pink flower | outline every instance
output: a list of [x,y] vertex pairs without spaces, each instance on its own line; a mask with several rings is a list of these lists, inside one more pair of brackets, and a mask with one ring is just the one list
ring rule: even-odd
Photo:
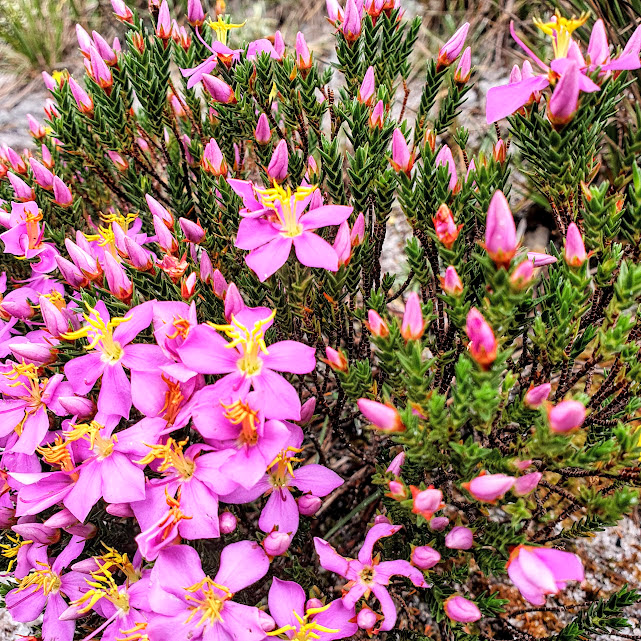
[[65,364],[64,371],[76,394],[84,395],[92,390],[97,380],[102,376],[102,382],[98,400],[99,411],[128,418],[132,403],[131,384],[125,373],[124,368],[134,371],[153,371],[167,360],[158,346],[147,344],[130,344],[140,332],[147,328],[152,321],[153,302],[144,303],[134,308],[122,318],[111,319],[104,304],[100,302],[83,317],[88,323],[76,331],[63,335],[68,340],[74,340],[86,336],[90,342],[86,349],[90,350],[89,354],[72,359]]
[[257,189],[249,182],[230,179],[228,184],[244,199],[245,209],[240,211],[242,218],[235,243],[236,247],[251,251],[246,257],[247,265],[254,271],[260,280],[264,281],[277,271],[287,260],[293,245],[298,259],[305,266],[338,271],[338,256],[330,244],[313,232],[320,228],[331,225],[339,225],[352,214],[352,206],[327,205],[305,212],[315,191],[314,187],[299,187],[293,195],[289,187],[286,192],[279,184],[270,189]]
[[344,18],[342,28],[343,34],[348,43],[353,43],[358,39],[361,33],[361,12],[357,6],[355,0],[347,0],[345,7]]
[[387,524],[379,524],[373,526],[368,532],[356,559],[351,559],[340,556],[332,546],[322,539],[314,537],[314,544],[322,567],[345,578],[349,581],[343,588],[342,603],[347,608],[351,610],[362,597],[368,598],[372,592],[379,602],[383,617],[378,631],[387,631],[393,629],[397,618],[396,608],[386,588],[392,576],[399,575],[409,578],[416,587],[429,587],[421,571],[405,560],[379,562],[373,558],[373,547],[379,539],[393,535],[400,530],[403,526]]
[[401,326],[401,334],[406,341],[411,340],[420,340],[425,330],[425,322],[423,318],[420,300],[416,292],[412,292],[408,297],[406,304]]
[[536,409],[542,405],[544,401],[548,398],[551,391],[551,384],[547,383],[532,387],[526,392],[524,398],[524,404],[531,409]]
[[456,526],[445,536],[445,546],[451,549],[467,550],[473,547],[473,531],[469,528],[462,526]]
[[448,187],[453,192],[456,188],[458,178],[454,159],[451,150],[448,145],[444,144],[440,149],[435,159],[435,166],[437,167],[443,166],[447,168],[449,179]]
[[446,614],[450,620],[457,622],[467,623],[476,621],[480,619],[482,615],[478,607],[475,603],[459,595],[454,595],[445,600],[443,606]]
[[516,478],[503,474],[487,474],[484,472],[467,483],[463,483],[462,487],[466,489],[474,498],[482,502],[490,503],[494,503],[501,498],[515,485]]
[[451,211],[447,205],[444,203],[439,206],[436,214],[432,219],[434,225],[437,238],[446,248],[451,249],[458,236],[464,224],[456,225]]
[[524,496],[530,493],[536,488],[542,477],[542,473],[538,472],[532,472],[516,479],[516,482],[514,486],[514,493],[518,496]]
[[578,228],[573,221],[568,227],[565,242],[565,250],[564,255],[566,263],[571,267],[576,268],[581,267],[587,259],[587,255],[581,234]]
[[465,41],[470,25],[466,22],[461,26],[447,42],[443,45],[439,51],[437,62],[437,68],[442,68],[451,65],[458,57],[463,49]]
[[468,346],[468,350],[473,359],[480,365],[485,368],[489,367],[496,359],[498,346],[492,330],[481,314],[476,308],[471,308],[468,314],[466,324],[466,333],[470,341]]
[[[214,386],[221,397],[244,396],[252,387],[264,396],[273,418],[291,418],[295,420],[300,418],[300,400],[293,386],[276,372],[303,374],[313,371],[316,365],[314,348],[289,340],[277,342],[267,347],[264,340],[264,333],[272,323],[275,312],[269,313],[264,307],[257,310],[246,308],[237,314],[229,325],[199,325],[191,330],[186,340],[177,350],[182,362],[191,370],[204,374],[225,374]],[[217,330],[227,335],[233,341],[227,342]]]
[[271,139],[272,133],[269,125],[269,121],[265,113],[261,113],[258,119],[256,127],[254,133],[254,137],[257,143],[261,145],[265,145],[269,143]]
[[353,620],[355,616],[354,608],[347,608],[340,599],[333,600],[325,607],[320,604],[306,602],[305,592],[297,583],[289,581],[282,581],[274,576],[269,593],[268,602],[270,613],[279,628],[285,630],[287,635],[295,639],[318,639],[322,641],[329,641],[351,637],[357,632],[358,627]]
[[240,541],[225,547],[221,553],[219,570],[213,579],[204,574],[198,553],[195,549],[182,545],[174,546],[161,551],[151,573],[150,582],[155,588],[149,592],[149,603],[152,613],[147,630],[150,639],[163,638],[175,638],[176,629],[193,641],[206,641],[210,639],[241,638],[245,641],[263,641],[265,634],[261,610],[232,601],[233,594],[263,578],[269,569],[269,558],[258,544],[250,541]]
[[357,401],[359,409],[366,419],[372,423],[374,427],[385,432],[400,432],[405,431],[405,427],[396,408],[390,405],[377,402],[369,399],[362,398]]
[[553,264],[557,262],[557,258],[544,253],[536,252],[527,252],[528,260],[533,261],[533,267],[539,267],[550,264]]
[[[374,68],[373,66],[369,66],[365,74],[358,91],[358,100],[363,104],[371,105],[374,96],[376,91]],[[359,23],[360,25],[360,18]]]
[[581,402],[573,400],[565,400],[548,409],[548,419],[551,431],[559,433],[564,433],[573,431],[582,426],[586,416],[586,411],[585,407]]
[[546,595],[555,595],[565,588],[568,581],[584,581],[584,572],[582,563],[577,555],[554,549],[533,547],[523,545],[519,545],[512,551],[507,566],[509,577],[526,600],[536,606],[544,605]]
[[580,89],[580,77],[581,73],[575,61],[570,61],[566,68],[564,73],[557,83],[548,104],[548,116],[551,123],[557,127],[565,126],[574,116],[578,108],[578,104]]
[[486,225],[486,231],[484,247],[494,262],[499,266],[507,268],[517,249],[516,229],[514,219],[510,210],[507,200],[501,191],[497,190],[492,197],[487,214]]

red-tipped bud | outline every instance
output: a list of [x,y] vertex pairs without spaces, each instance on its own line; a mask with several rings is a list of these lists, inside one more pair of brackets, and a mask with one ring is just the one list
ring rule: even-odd
[[211,96],[215,102],[226,104],[232,104],[237,102],[233,89],[226,82],[219,78],[210,74],[203,74],[202,79],[203,85],[206,90]]
[[298,31],[296,38],[295,46],[296,58],[296,64],[299,70],[305,71],[311,68],[312,64],[312,55],[310,52],[303,34]]
[[347,0],[345,7],[345,11],[342,29],[343,34],[348,43],[353,43],[359,38],[362,29],[360,12],[355,0]]
[[336,350],[328,346],[326,349],[326,359],[322,360],[330,366],[332,370],[336,371],[345,372],[348,370],[348,362],[342,350]]
[[204,171],[215,176],[222,176],[227,174],[228,168],[223,154],[216,140],[212,138],[207,144],[204,150],[203,156],[201,161],[201,165]]
[[364,104],[371,105],[376,92],[374,66],[369,66],[366,72],[358,92],[358,101]]
[[551,383],[546,383],[540,385],[531,387],[526,393],[524,397],[524,405],[531,409],[537,409],[547,400],[551,391]]
[[534,266],[532,262],[528,260],[525,260],[516,267],[510,277],[510,284],[517,290],[521,290],[527,287],[532,281],[534,274]]
[[515,222],[506,198],[501,191],[497,189],[490,202],[486,222],[486,231],[484,247],[497,266],[507,267],[515,254],[518,247]]
[[471,308],[468,314],[466,324],[466,332],[470,342],[468,346],[468,350],[473,359],[484,368],[488,368],[494,361],[497,355],[497,342],[491,327],[490,327],[481,314],[476,308]]
[[288,150],[286,140],[282,140],[276,145],[269,164],[267,168],[267,174],[271,181],[282,182],[287,178],[288,172]]
[[458,57],[463,49],[465,41],[469,28],[469,23],[465,22],[443,46],[439,51],[437,62],[437,71],[452,64]]
[[267,115],[263,112],[259,117],[255,130],[254,135],[256,142],[261,145],[265,145],[270,142],[272,133],[269,125],[269,121]]
[[125,172],[129,169],[129,164],[127,160],[123,156],[118,153],[114,151],[107,151],[107,155],[112,162],[120,172]]
[[357,401],[358,406],[360,411],[369,422],[376,428],[382,431],[391,433],[394,432],[403,432],[406,428],[402,421],[399,413],[393,406],[362,398]]
[[172,23],[167,0],[162,0],[158,14],[156,24],[156,35],[163,40],[168,40],[172,34]]
[[197,272],[191,272],[188,277],[183,279],[181,282],[181,295],[184,300],[188,300],[192,298],[195,292],[197,281]]
[[465,85],[469,81],[471,74],[471,48],[467,46],[462,55],[454,75],[455,82],[459,85]]
[[379,100],[376,104],[371,113],[369,119],[369,125],[371,129],[377,128],[382,129],[384,125],[385,115],[385,110],[383,101]]
[[446,248],[450,249],[458,237],[463,225],[456,225],[451,211],[447,205],[443,202],[437,211],[436,215],[432,218],[437,238]]
[[123,0],[111,0],[113,12],[118,19],[123,22],[128,23],[133,23],[133,14],[129,7],[125,4]]
[[181,229],[187,241],[196,244],[201,243],[205,237],[205,232],[198,222],[194,222],[182,217],[178,221]]
[[406,341],[413,340],[419,340],[423,335],[425,327],[425,322],[423,318],[420,300],[416,292],[412,292],[408,297],[406,304],[401,326],[401,334]]
[[445,293],[452,296],[459,296],[463,291],[463,285],[454,266],[448,266],[444,277],[439,277],[440,279],[441,285]]
[[565,243],[565,250],[564,255],[566,263],[571,267],[576,268],[581,267],[587,259],[587,255],[582,237],[580,231],[575,223],[570,223],[567,231]]
[[492,503],[501,498],[512,488],[515,483],[515,478],[501,473],[488,475],[484,472],[467,483],[463,483],[462,487],[468,491],[476,500],[488,503]]
[[389,335],[389,328],[387,324],[375,310],[368,310],[368,320],[365,324],[368,330],[374,335],[380,338],[383,338]]
[[409,176],[412,170],[414,163],[414,153],[411,152],[404,136],[400,129],[396,128],[393,133],[392,142],[392,158],[390,159],[390,163],[393,169],[398,173],[403,172]]
[[54,202],[62,207],[69,207],[73,202],[73,197],[70,189],[58,176],[54,176],[53,184]]

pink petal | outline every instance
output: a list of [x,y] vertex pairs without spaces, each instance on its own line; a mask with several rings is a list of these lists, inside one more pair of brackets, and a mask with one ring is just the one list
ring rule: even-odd
[[299,489],[302,493],[311,492],[313,495],[321,497],[325,496],[344,483],[343,479],[337,474],[331,470],[321,465],[312,463],[297,469],[290,484]]
[[84,521],[91,509],[98,501],[102,495],[102,482],[100,470],[100,465],[94,461],[90,461],[81,468],[80,477],[71,490],[64,499],[63,504],[79,521]]
[[270,532],[278,526],[278,531],[293,534],[298,530],[299,522],[299,514],[297,504],[288,488],[284,487],[275,490],[270,496],[266,504],[261,513],[259,524],[260,529],[264,532]]
[[124,349],[124,355],[121,361],[122,365],[130,370],[141,371],[156,371],[160,366],[170,362],[164,354],[159,346],[147,344],[129,344]]
[[548,79],[544,76],[535,76],[516,83],[490,88],[487,93],[486,110],[486,120],[489,124],[495,122],[512,114],[529,102],[532,94],[543,89],[549,85]]
[[529,602],[538,606],[544,605],[545,601],[545,594],[527,578],[517,558],[510,563],[508,567],[508,574],[511,580],[518,589],[523,597]]
[[[159,554],[151,573],[151,584],[155,584],[165,592],[180,598],[179,606],[184,610],[184,604],[182,600],[184,596],[184,588],[198,583],[205,577],[198,552],[194,548],[184,545],[178,545],[165,548]],[[150,594],[150,604],[154,612],[162,614],[174,614],[171,599],[164,602],[154,597],[162,595],[156,593],[152,590]]]
[[387,523],[381,523],[373,526],[366,535],[364,543],[359,552],[358,559],[362,564],[370,564],[372,560],[373,547],[380,538],[391,536],[403,528],[399,525],[394,525]]
[[246,489],[241,487],[237,488],[233,492],[220,496],[222,503],[235,504],[239,504],[250,503],[256,500],[271,489],[271,484],[266,476],[250,489]]
[[128,503],[143,500],[145,496],[145,478],[143,470],[135,465],[123,454],[119,452],[114,452],[102,462],[102,486],[103,498],[109,503]]
[[382,631],[393,630],[397,617],[396,607],[391,597],[388,592],[383,586],[377,584],[373,584],[372,591],[380,603],[381,609],[384,619],[379,628]]
[[71,620],[60,620],[60,616],[67,608],[67,604],[59,593],[52,593],[49,597],[44,614],[42,628],[42,638],[50,640],[69,641],[73,639],[75,628],[75,621]]
[[279,231],[275,228],[273,224],[265,220],[257,218],[242,218],[240,222],[236,239],[235,246],[244,250],[253,250],[269,242],[279,235]]
[[300,625],[297,619],[294,615],[295,611],[301,618],[305,613],[305,606],[306,596],[304,590],[297,583],[290,581],[284,581],[274,577],[269,591],[268,602],[270,615],[275,619],[278,628],[290,625],[296,628]]
[[310,267],[326,269],[329,271],[338,271],[338,257],[333,247],[326,241],[319,236],[311,232],[304,232],[299,236],[295,237],[293,241],[297,258],[302,264]]
[[299,221],[304,230],[312,230],[327,226],[335,225],[339,225],[343,222],[348,219],[354,209],[348,206],[334,205],[325,205],[312,210],[302,215]]
[[224,630],[219,631],[217,636],[213,635],[213,627],[218,627],[223,628],[222,622],[211,627],[208,632],[203,637],[203,641],[236,641],[236,639],[244,641],[262,641],[265,637],[265,632],[262,627],[262,622],[259,609],[231,601],[227,601],[224,606],[221,612],[224,622]]
[[314,542],[315,549],[319,557],[320,564],[324,569],[344,577],[346,576],[348,569],[348,560],[338,554],[334,548],[328,543],[322,539],[315,537]]
[[64,373],[71,384],[75,393],[79,395],[86,395],[94,386],[97,380],[102,374],[105,364],[98,353],[90,353],[67,362],[64,367]]
[[332,633],[320,633],[321,641],[332,641],[336,639],[350,638],[357,633],[358,627],[355,621],[355,613],[354,609],[345,607],[341,599],[337,599],[331,602],[328,609],[314,616],[314,622],[324,627],[339,631]]
[[313,371],[316,365],[315,348],[307,346],[302,343],[290,340],[286,340],[271,344],[268,348],[268,354],[261,356],[264,364],[267,368],[281,372],[285,372],[299,374],[305,374]]
[[583,565],[580,558],[575,554],[548,548],[535,548],[532,552],[535,556],[543,561],[553,574],[555,581],[560,582],[573,581],[583,581],[585,577]]
[[512,36],[515,41],[542,70],[547,71],[548,67],[535,55],[533,51],[526,46],[523,42],[516,34],[514,28],[514,23],[512,20],[510,23],[510,32]]
[[42,443],[49,429],[49,419],[45,407],[40,407],[37,411],[26,420],[23,427],[23,431],[16,444],[10,450],[17,453],[33,454],[38,446]]
[[250,252],[245,259],[248,266],[258,277],[261,282],[265,281],[268,278],[284,265],[288,258],[292,247],[292,239],[279,234],[276,238],[261,247]]
[[237,362],[240,357],[239,353],[236,349],[227,347],[228,342],[210,326],[200,325],[191,330],[189,335],[178,351],[180,357],[184,364],[194,371],[204,374],[222,374],[237,371]]
[[183,483],[180,504],[181,510],[187,515],[193,518],[182,521],[179,527],[180,536],[188,540],[218,538],[220,535],[218,515],[218,502],[217,497],[210,489],[197,479],[192,477],[189,482]]
[[301,407],[300,400],[298,394],[293,386],[281,376],[264,367],[260,374],[251,378],[252,385],[256,391],[264,395],[264,401],[266,405],[265,414],[275,419],[286,419],[299,420]]
[[10,591],[5,598],[5,603],[11,615],[16,621],[25,622],[30,622],[36,620],[40,615],[44,609],[47,598],[43,590],[34,586],[22,591],[15,589]]
[[415,567],[405,560],[396,560],[383,562],[376,566],[376,581],[387,584],[391,576],[397,575],[404,576],[410,579],[415,586],[424,588],[428,587],[422,571]]
[[214,579],[215,582],[228,588],[234,593],[251,585],[263,578],[269,569],[270,561],[262,548],[258,543],[251,541],[240,541],[229,545],[224,548],[221,555],[219,570]]
[[128,419],[132,403],[131,390],[131,384],[121,364],[117,363],[115,364],[106,366],[103,373],[102,383],[98,400],[98,410],[107,414],[114,414]]
[[113,335],[114,341],[118,342],[123,347],[132,341],[136,336],[150,325],[152,320],[153,315],[154,301],[150,301],[137,306],[127,313],[124,318],[129,319],[121,324],[114,330]]

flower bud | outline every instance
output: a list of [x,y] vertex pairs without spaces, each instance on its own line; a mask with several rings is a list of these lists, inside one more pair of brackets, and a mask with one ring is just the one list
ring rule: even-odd
[[348,43],[353,43],[358,39],[361,33],[361,16],[355,0],[347,0],[345,7],[344,20],[343,19],[342,30],[343,34]]
[[47,146],[43,144],[41,148],[42,164],[49,169],[52,169],[55,163],[52,156],[50,151]]
[[49,190],[53,187],[54,176],[51,171],[33,157],[32,156],[29,160],[30,165],[36,182],[41,188]]
[[267,168],[267,173],[270,180],[280,183],[286,179],[288,174],[288,150],[286,140],[281,140],[276,146],[274,150],[269,164]]
[[178,248],[177,242],[170,230],[167,227],[159,216],[153,215],[152,217],[154,229],[156,233],[155,240],[166,253],[171,254],[175,253]]
[[471,529],[463,526],[456,526],[445,536],[445,546],[450,549],[469,550],[473,545],[473,533]]
[[374,521],[374,525],[383,524],[388,525],[392,525],[392,524],[388,517],[382,514],[378,514],[377,516],[376,514]]
[[202,170],[215,176],[223,176],[227,174],[228,168],[223,154],[216,140],[211,137],[204,150],[201,161]]
[[383,338],[389,335],[389,328],[385,321],[380,316],[375,310],[368,310],[368,321],[364,324],[372,334],[380,338]]
[[114,66],[119,61],[116,53],[103,37],[98,32],[94,31],[92,32],[93,42],[100,55],[109,66]]
[[306,516],[313,516],[318,510],[321,506],[322,502],[320,498],[309,494],[305,494],[297,499],[299,514]]
[[534,274],[534,266],[532,262],[528,260],[525,260],[516,267],[510,277],[510,282],[513,288],[517,290],[521,290],[527,287],[532,281]]
[[14,191],[14,196],[16,200],[24,202],[35,200],[35,194],[32,188],[23,180],[10,171],[6,175]]
[[[199,274],[201,281],[207,284],[211,282],[213,285],[214,279],[214,270],[209,255],[206,250],[202,249],[199,260]],[[221,299],[226,289],[226,281],[225,286],[219,297],[214,286],[214,293]]]
[[[49,364],[55,362],[57,359],[58,350],[45,343],[20,342],[16,343],[11,343],[7,346],[17,360],[22,361],[40,366]],[[17,316],[15,313],[11,315]],[[24,302],[28,305],[27,301]]]
[[168,5],[166,0],[162,0],[158,14],[156,24],[156,36],[165,41],[171,37],[172,33],[172,27],[171,18]]
[[142,247],[134,240],[127,236],[124,236],[124,243],[126,252],[132,266],[139,271],[154,271],[154,259],[152,253]]
[[237,518],[230,512],[227,511],[220,514],[219,521],[220,532],[223,534],[230,534],[236,529],[237,525]]
[[305,71],[311,68],[312,64],[312,56],[309,50],[303,34],[298,31],[296,38],[295,48],[296,56],[296,64],[299,70]]
[[338,2],[338,0],[326,0],[326,8],[328,16],[327,16],[330,23],[334,24],[338,21],[342,21],[344,16],[343,11]]
[[211,96],[215,102],[226,104],[232,104],[237,102],[234,91],[226,82],[219,78],[210,74],[203,74],[202,78],[203,86]]
[[436,156],[435,163],[436,167],[443,166],[447,167],[449,175],[449,180],[448,187],[451,191],[455,191],[458,181],[458,177],[454,160],[451,150],[448,145],[443,145]]
[[301,406],[301,419],[297,422],[301,425],[305,425],[309,423],[313,418],[316,406],[316,397],[311,397]]
[[285,45],[283,37],[281,31],[277,30],[274,35],[274,41],[273,46],[279,61],[282,60],[285,53]]
[[70,189],[58,176],[54,176],[53,184],[54,202],[62,207],[69,207],[73,201],[73,197]]
[[30,303],[26,298],[11,300],[7,297],[0,301],[0,310],[9,316],[15,318],[22,320],[27,320],[31,318],[35,315],[34,309]]
[[149,208],[152,215],[159,217],[169,229],[173,229],[174,223],[174,218],[172,214],[156,200],[148,194],[145,195],[147,204]]
[[400,453],[396,455],[386,470],[387,474],[388,473],[394,474],[396,476],[400,476],[401,468],[405,461],[406,456],[405,451],[401,451]]
[[78,396],[67,396],[65,397],[60,397],[59,401],[65,411],[81,420],[88,418],[94,415],[97,409],[95,403],[90,399]]
[[64,280],[74,289],[81,289],[87,286],[89,279],[70,261],[57,254],[55,257],[56,263]]
[[44,71],[41,74],[46,88],[50,91],[54,91],[58,88],[58,84],[48,72]]
[[90,58],[90,49],[93,44],[92,40],[88,33],[80,24],[76,24],[75,28],[77,41],[81,52],[85,57]]
[[439,51],[437,62],[437,71],[452,64],[458,57],[463,49],[465,41],[469,28],[469,23],[465,22],[443,46]]
[[469,81],[471,74],[471,48],[467,46],[462,55],[454,75],[454,79],[457,84],[461,86],[465,85]]
[[412,513],[419,514],[428,521],[432,518],[433,514],[444,506],[442,500],[443,496],[441,491],[432,487],[422,490],[414,486],[409,486],[412,493],[413,502]]
[[416,547],[411,551],[411,563],[416,567],[422,570],[426,570],[432,568],[440,561],[441,557],[440,553],[436,550],[428,545]]
[[533,472],[517,478],[513,489],[514,493],[519,496],[524,496],[530,493],[536,488],[542,477],[542,473],[538,472]]
[[350,239],[352,247],[360,246],[363,243],[365,234],[365,221],[363,213],[361,211],[358,215],[355,221],[350,234]]
[[268,556],[273,558],[285,554],[290,546],[292,537],[284,532],[274,531],[269,534],[264,540],[262,544],[265,551]]
[[361,398],[357,402],[360,411],[367,420],[371,422],[374,427],[385,432],[402,432],[406,429],[401,420],[400,415],[396,409],[390,405],[380,403],[369,399]]
[[500,164],[504,164],[507,158],[507,147],[505,142],[503,139],[499,139],[493,146],[493,157],[494,161]]
[[202,242],[205,237],[205,232],[198,222],[194,223],[194,222],[182,217],[180,217],[178,221],[182,232],[184,235],[186,240],[191,243],[198,244]]
[[414,163],[414,154],[411,153],[405,137],[400,129],[396,128],[393,133],[392,142],[392,158],[390,159],[390,163],[393,169],[398,173],[402,172],[409,176],[412,170]]
[[581,427],[586,417],[586,409],[584,405],[578,401],[572,400],[566,400],[548,409],[548,419],[551,431],[559,433],[564,433],[573,431]]
[[448,266],[444,277],[439,277],[440,279],[441,285],[445,293],[452,296],[459,296],[463,291],[463,285],[454,266]]
[[31,134],[34,138],[38,140],[46,136],[46,131],[45,127],[34,118],[31,114],[27,114],[27,120],[29,125],[29,129]]
[[113,12],[118,19],[123,22],[129,23],[133,23],[133,14],[129,7],[125,4],[123,0],[111,0]]
[[216,296],[221,299],[224,299],[228,288],[227,281],[219,270],[215,269],[211,278],[213,291]]
[[205,16],[202,5],[200,0],[188,0],[187,19],[190,25],[194,27],[198,27],[202,25],[205,20]]
[[265,145],[270,142],[272,133],[270,127],[268,118],[266,114],[262,113],[258,119],[256,127],[254,132],[254,136],[257,143],[261,145]]
[[581,234],[576,224],[573,221],[568,227],[566,236],[564,257],[568,266],[575,268],[581,267],[587,259],[587,255]]
[[52,300],[46,296],[42,295],[39,298],[39,304],[42,317],[46,328],[53,337],[59,337],[60,335],[69,331],[69,322],[60,309],[50,301]]
[[393,499],[399,501],[404,501],[407,497],[407,491],[404,484],[400,481],[392,480],[388,484],[389,494],[388,492],[387,496]]
[[419,340],[423,335],[425,327],[425,323],[422,314],[421,304],[417,292],[412,292],[408,297],[405,307],[401,328],[401,334],[406,341],[413,340]]
[[181,295],[184,300],[188,300],[192,298],[194,294],[197,281],[197,272],[191,272],[187,278],[181,281]]
[[373,129],[377,128],[382,129],[384,125],[385,115],[385,110],[383,101],[379,100],[376,104],[370,115],[369,120],[369,127]]
[[103,89],[110,89],[113,84],[113,79],[111,71],[106,63],[100,55],[93,43],[90,47],[90,61],[88,65],[86,63],[87,70],[95,82]]
[[338,267],[348,265],[351,257],[351,248],[350,229],[347,221],[343,221],[340,225],[333,244],[333,248],[338,258]]
[[481,613],[477,605],[473,602],[461,596],[455,595],[446,599],[443,605],[446,614],[451,621],[465,623],[477,621],[482,617]]
[[365,74],[358,92],[358,101],[363,104],[371,105],[374,96],[376,91],[374,68],[373,66],[369,66]]
[[130,279],[128,278],[124,269],[109,252],[105,252],[104,257],[104,271],[109,291],[118,299],[126,303],[130,302],[133,292],[133,285]]
[[480,365],[485,368],[489,367],[494,361],[497,355],[497,343],[492,330],[481,314],[476,308],[471,308],[468,314],[466,324],[466,333],[470,341],[468,346],[468,350],[473,359]]
[[232,317],[244,308],[245,305],[241,295],[237,287],[234,283],[229,283],[224,301],[225,302],[224,315],[226,320],[230,322]]
[[557,258],[544,253],[536,252],[528,252],[527,254],[528,260],[532,261],[535,268],[547,265],[557,263]]
[[322,359],[329,365],[333,371],[337,371],[346,372],[348,369],[348,361],[341,349],[338,351],[328,346],[326,349],[326,359]]
[[112,162],[120,172],[125,172],[129,169],[129,164],[127,160],[120,154],[116,152],[109,150],[106,154]]
[[526,393],[524,397],[524,405],[530,409],[538,409],[548,397],[551,391],[551,384],[546,383],[540,385],[531,387]]
[[372,610],[368,606],[363,606],[359,612],[356,618],[356,622],[359,628],[367,631],[371,631],[377,623],[380,617]]
[[488,475],[484,472],[467,483],[463,483],[462,487],[468,491],[476,500],[487,503],[492,503],[501,498],[512,488],[515,483],[515,478],[501,473]]
[[548,117],[551,123],[556,127],[561,127],[570,122],[577,110],[580,90],[581,72],[576,61],[570,59],[565,70],[565,71],[556,83],[548,104]]
[[497,190],[492,197],[487,214],[486,225],[486,231],[484,247],[497,266],[507,267],[515,254],[518,246],[514,219],[509,207],[507,200],[501,191]]
[[456,225],[451,211],[447,205],[443,202],[440,206],[436,214],[432,219],[434,225],[437,238],[446,248],[451,249],[454,243],[458,237],[463,225]]
[[437,532],[443,531],[447,527],[449,523],[449,519],[446,517],[434,517],[429,521],[428,525],[431,530]]

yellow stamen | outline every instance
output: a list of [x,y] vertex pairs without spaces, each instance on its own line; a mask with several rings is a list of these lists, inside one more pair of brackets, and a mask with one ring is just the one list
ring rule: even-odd
[[[232,592],[226,587],[216,583],[209,577],[205,577],[203,580],[185,589],[189,594],[185,596],[185,599],[195,605],[191,606],[192,611],[184,623],[190,623],[197,615],[201,615],[197,625],[201,626],[206,623],[210,625],[223,620],[221,613],[226,601],[232,598]],[[199,598],[194,595],[199,592],[202,594]],[[223,593],[222,597],[219,592]]]
[[188,439],[177,443],[173,438],[169,438],[166,444],[151,445],[147,445],[151,451],[143,458],[135,462],[142,465],[147,465],[156,460],[162,461],[158,469],[161,473],[171,469],[175,470],[184,480],[190,479],[194,472],[195,468],[194,460],[184,457],[183,448],[187,443]]
[[48,465],[56,465],[60,466],[61,470],[68,472],[72,471],[74,467],[70,453],[67,447],[68,443],[62,440],[61,435],[56,435],[54,443],[37,448],[37,451]]
[[251,408],[250,405],[240,399],[228,405],[221,402],[222,407],[226,410],[224,416],[232,423],[236,425],[241,424],[241,432],[239,436],[240,442],[251,446],[256,445],[258,438],[257,427],[258,411]]
[[272,478],[272,483],[277,486],[287,486],[288,476],[294,478],[293,462],[302,462],[303,458],[288,456],[288,453],[299,453],[303,450],[299,448],[290,447],[282,450],[275,459],[271,462],[267,468]]
[[10,572],[17,561],[17,556],[21,548],[26,545],[34,543],[32,540],[21,540],[20,535],[16,534],[12,536],[11,534],[5,534],[6,538],[14,545],[8,544],[0,544],[0,548],[3,548],[2,555],[3,557],[10,559],[8,570]]
[[90,611],[98,601],[104,598],[111,602],[114,606],[123,612],[128,613],[130,609],[129,598],[125,589],[121,592],[116,584],[112,574],[106,566],[102,566],[96,571],[91,573],[92,580],[86,578],[85,580],[90,589],[77,599],[71,602],[71,605],[78,608],[78,614],[84,614]]
[[149,641],[149,638],[146,632],[147,626],[147,622],[137,622],[134,627],[126,630],[120,630],[120,634],[125,635],[116,637],[116,641]]
[[70,442],[84,439],[89,442],[90,447],[101,461],[111,455],[118,440],[117,435],[107,438],[101,436],[100,431],[105,427],[92,420],[89,424],[78,424],[64,434],[66,442]]
[[245,27],[246,21],[240,24],[234,24],[226,22],[220,14],[216,21],[209,20],[207,24],[215,32],[217,40],[225,46],[227,43],[227,35],[230,30]]
[[109,570],[110,568],[115,567],[124,573],[130,584],[140,579],[140,575],[135,569],[128,557],[126,553],[122,554],[102,542],[103,547],[108,551],[104,554],[94,558],[101,568]]
[[561,16],[557,9],[555,15],[555,19],[545,23],[535,17],[533,20],[534,24],[547,35],[553,38],[553,47],[555,58],[563,58],[567,56],[571,42],[573,32],[584,24],[589,19],[589,13],[585,12],[578,18],[567,19]]
[[307,610],[303,618],[296,611],[292,611],[299,624],[298,629],[292,625],[287,625],[267,633],[268,636],[278,636],[284,639],[289,639],[286,633],[294,630],[296,633],[291,639],[291,641],[308,641],[320,638],[319,632],[331,634],[338,632],[339,630],[325,627],[313,621],[309,621],[310,617],[327,610],[331,605],[327,605],[317,608],[311,608]]
[[21,591],[33,586],[43,591],[45,595],[56,592],[60,589],[61,581],[59,576],[53,572],[49,565],[40,561],[36,561],[37,566],[38,564],[42,568],[33,570],[25,577],[21,581],[16,591]]
[[281,232],[288,237],[295,237],[300,235],[303,231],[302,225],[298,222],[299,216],[297,209],[297,205],[309,197],[318,188],[314,185],[310,186],[299,186],[293,194],[289,185],[286,190],[274,181],[274,187],[267,189],[255,188],[263,205],[273,210],[281,225]]

